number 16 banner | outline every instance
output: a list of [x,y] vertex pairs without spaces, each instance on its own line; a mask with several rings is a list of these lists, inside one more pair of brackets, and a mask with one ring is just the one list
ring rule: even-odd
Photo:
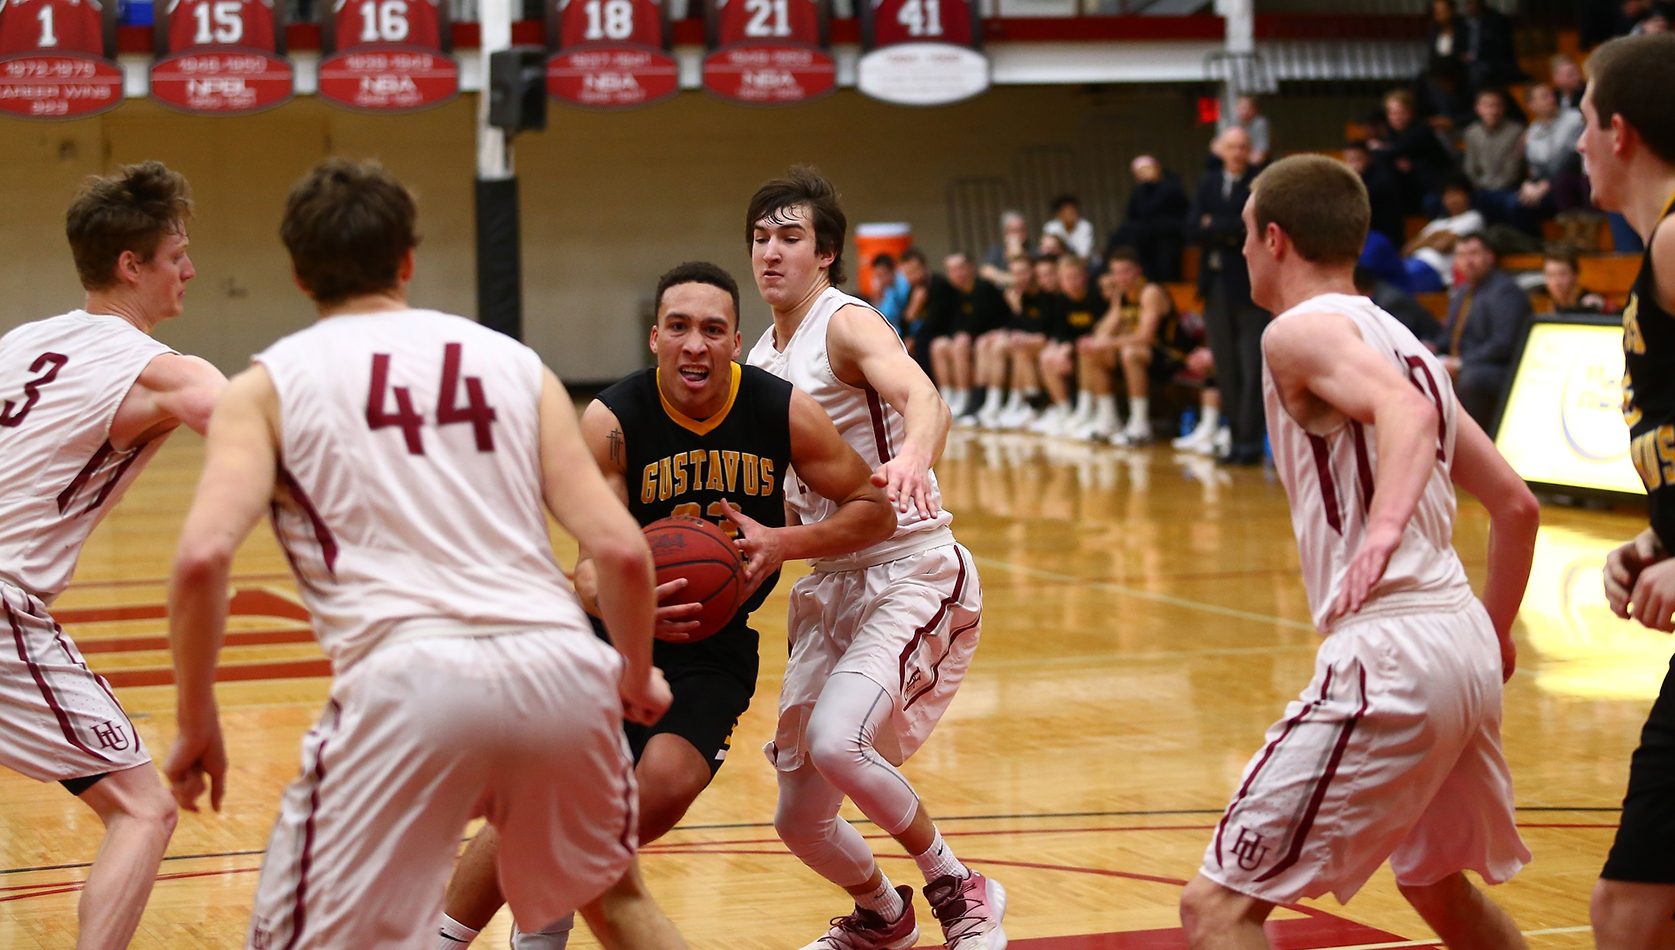
[[328,55],[320,64],[319,94],[324,98],[344,107],[370,112],[407,112],[432,107],[453,98],[459,91],[458,65],[451,56],[451,32],[445,0],[337,0],[322,24],[323,44]]
[[859,0],[864,54],[857,65],[857,87],[865,94],[884,101],[907,105],[937,105],[963,100],[983,92],[990,84],[989,62],[981,52],[982,24],[974,0]]
[[836,86],[836,63],[827,48],[828,8],[823,0],[708,0],[706,7],[707,40],[711,50],[703,65],[704,88],[722,98],[751,104],[787,104],[805,101],[831,92]]
[[679,66],[669,51],[669,31],[664,10],[658,0],[550,0],[547,8],[549,48],[547,87],[551,97],[575,105],[597,109],[626,109],[671,99],[679,90]]

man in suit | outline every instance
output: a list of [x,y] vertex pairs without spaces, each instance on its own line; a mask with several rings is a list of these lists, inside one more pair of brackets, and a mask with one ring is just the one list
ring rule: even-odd
[[1252,302],[1249,276],[1242,253],[1245,231],[1242,214],[1254,175],[1249,136],[1242,127],[1231,127],[1218,136],[1211,149],[1222,161],[1222,168],[1203,175],[1187,221],[1188,234],[1202,248],[1198,290],[1206,302],[1205,325],[1215,362],[1224,415],[1231,428],[1231,449],[1221,460],[1233,464],[1250,465],[1262,463],[1264,426],[1261,387],[1261,335],[1270,316]]
[[1498,254],[1481,232],[1464,235],[1456,246],[1455,264],[1460,279],[1451,294],[1447,320],[1439,332],[1429,341],[1454,379],[1455,390],[1462,407],[1492,437],[1494,433],[1494,416],[1505,384],[1512,370],[1518,336],[1532,316],[1531,300],[1510,276],[1498,268]]
[[1147,280],[1163,283],[1179,281],[1184,243],[1183,228],[1190,203],[1185,189],[1177,175],[1163,168],[1154,156],[1143,154],[1133,159],[1130,169],[1136,182],[1126,206],[1126,218],[1122,226],[1112,233],[1107,243],[1106,254],[1119,247],[1133,247],[1140,253],[1142,270]]

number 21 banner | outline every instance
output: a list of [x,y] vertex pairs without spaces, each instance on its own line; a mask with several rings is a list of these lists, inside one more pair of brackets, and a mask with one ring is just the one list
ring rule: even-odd
[[23,118],[55,119],[83,117],[112,109],[123,101],[123,73],[114,59],[116,30],[114,0],[0,0],[0,112]]
[[151,94],[166,106],[192,113],[222,115],[250,114],[275,107],[289,99],[294,91],[292,65],[283,56],[285,35],[281,10],[273,0],[170,0],[155,18],[155,44],[158,57],[151,70]]
[[547,8],[549,48],[547,87],[551,97],[575,105],[598,109],[625,109],[671,99],[679,90],[678,64],[668,50],[669,31],[664,10],[658,0],[550,0]]
[[722,98],[751,104],[787,104],[805,101],[831,92],[836,87],[836,63],[827,48],[829,12],[824,0],[708,0],[706,7],[706,30],[710,52],[703,63],[704,88]]
[[990,84],[989,64],[981,49],[982,25],[974,0],[859,0],[864,54],[857,65],[857,87],[865,94],[884,101],[907,105],[936,105],[962,100],[983,92]]
[[453,98],[459,91],[458,65],[451,55],[451,29],[444,0],[337,0],[323,22],[322,37],[327,57],[320,63],[320,96],[344,107],[369,112],[407,112],[432,107]]

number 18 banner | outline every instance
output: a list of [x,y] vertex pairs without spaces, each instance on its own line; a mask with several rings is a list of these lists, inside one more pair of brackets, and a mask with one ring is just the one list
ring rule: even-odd
[[864,54],[857,65],[857,87],[865,94],[884,101],[907,105],[934,105],[960,101],[985,91],[990,83],[989,64],[981,49],[982,23],[974,0],[859,0]]
[[114,59],[116,28],[114,0],[0,0],[0,112],[23,118],[54,119],[84,117],[114,108],[123,101],[123,73]]
[[708,0],[705,12],[709,53],[702,68],[705,89],[724,99],[754,104],[791,104],[829,94],[836,86],[836,64],[827,47],[828,9],[823,0]]
[[155,18],[155,45],[159,58],[151,69],[151,92],[158,101],[178,110],[197,114],[240,115],[264,111],[287,101],[293,94],[293,71],[284,56],[283,9],[272,0],[169,0]]
[[339,105],[367,112],[406,112],[432,107],[453,98],[459,91],[458,67],[451,55],[451,31],[445,0],[337,0],[323,22],[323,45],[329,54],[320,64],[319,95]]
[[673,97],[679,90],[679,66],[668,50],[669,32],[665,12],[658,0],[550,0],[547,8],[549,48],[547,87],[551,97],[575,105],[597,109],[625,109],[654,103]]

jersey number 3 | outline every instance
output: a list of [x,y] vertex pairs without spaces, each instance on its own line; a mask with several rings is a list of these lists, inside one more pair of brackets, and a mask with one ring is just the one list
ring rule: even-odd
[[[462,408],[456,404],[461,377],[462,344],[449,342],[445,346],[440,386],[435,413],[437,427],[466,422],[472,425],[477,451],[494,452],[492,424],[497,412],[487,404],[481,377],[464,377],[468,404]],[[414,408],[409,388],[401,386],[391,387],[388,380],[391,361],[390,354],[373,354],[368,399],[365,410],[366,422],[372,431],[394,426],[401,429],[409,455],[425,455],[421,431],[426,419]],[[386,390],[393,391],[396,410],[393,414],[385,411]]]
[[48,352],[40,355],[30,364],[29,371],[41,375],[25,383],[23,388],[25,400],[14,410],[14,403],[7,399],[0,407],[0,426],[11,427],[18,427],[40,399],[40,388],[52,382],[62,367],[69,360],[65,355]]

